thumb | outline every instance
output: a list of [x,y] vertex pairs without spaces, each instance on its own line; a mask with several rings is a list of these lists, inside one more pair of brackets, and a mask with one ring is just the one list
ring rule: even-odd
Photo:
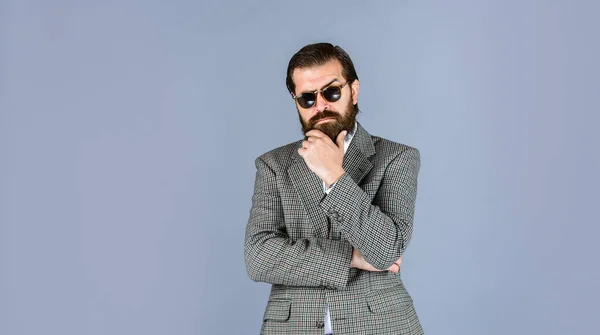
[[336,140],[336,143],[339,148],[343,148],[345,136],[346,136],[347,132],[348,131],[344,130],[339,133]]

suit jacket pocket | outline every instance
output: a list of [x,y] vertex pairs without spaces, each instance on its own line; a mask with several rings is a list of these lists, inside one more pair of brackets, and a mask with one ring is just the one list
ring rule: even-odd
[[392,287],[375,291],[367,296],[367,302],[370,312],[377,314],[382,314],[389,313],[403,309],[412,304],[412,299],[402,284]]
[[291,308],[291,300],[269,300],[265,312],[264,317],[264,321],[270,320],[283,322],[288,320],[290,316]]

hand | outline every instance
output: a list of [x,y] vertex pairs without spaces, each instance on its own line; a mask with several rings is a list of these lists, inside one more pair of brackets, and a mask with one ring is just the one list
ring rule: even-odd
[[391,265],[388,269],[384,270],[377,269],[367,262],[361,254],[355,249],[353,250],[352,258],[350,268],[357,268],[368,271],[373,271],[377,272],[388,271],[398,274],[402,260],[401,256],[393,265]]
[[344,152],[344,139],[347,131],[343,131],[337,136],[335,144],[327,135],[320,131],[313,129],[306,133],[307,139],[302,142],[302,146],[298,151],[299,155],[303,158],[310,170],[314,172],[328,187],[339,179],[345,172],[342,167]]

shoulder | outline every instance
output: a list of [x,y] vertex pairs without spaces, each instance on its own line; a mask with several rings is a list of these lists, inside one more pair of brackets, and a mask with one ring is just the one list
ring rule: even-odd
[[418,149],[412,146],[405,144],[393,141],[380,137],[371,135],[375,149],[376,154],[381,156],[388,157],[392,160],[400,156],[420,160],[420,153]]
[[265,164],[273,170],[287,169],[291,165],[294,160],[294,156],[297,155],[297,151],[300,147],[302,140],[289,143],[266,152],[257,157],[255,162],[257,166],[260,164]]

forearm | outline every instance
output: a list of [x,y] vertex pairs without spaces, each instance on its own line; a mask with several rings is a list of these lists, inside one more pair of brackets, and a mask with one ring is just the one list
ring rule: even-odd
[[352,246],[346,241],[317,238],[302,238],[294,241],[279,234],[263,231],[255,233],[250,229],[247,233],[246,239],[245,252],[246,267],[250,278],[255,281],[292,286],[328,287],[338,289],[346,287],[349,273],[352,254]]

